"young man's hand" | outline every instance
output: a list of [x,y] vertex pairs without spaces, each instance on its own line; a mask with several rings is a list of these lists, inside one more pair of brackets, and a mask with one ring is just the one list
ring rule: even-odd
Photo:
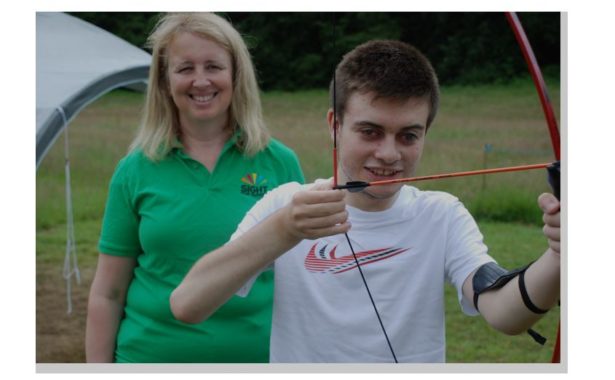
[[544,220],[543,234],[547,237],[550,249],[555,253],[559,255],[560,251],[560,203],[554,195],[547,193],[542,193],[538,199],[538,203],[543,212],[543,222]]
[[315,184],[310,189],[296,193],[293,198],[290,204],[285,207],[284,227],[294,237],[302,239],[313,239],[347,232],[350,228],[350,224],[348,220],[348,213],[346,209],[345,199],[346,191],[332,189],[332,180]]

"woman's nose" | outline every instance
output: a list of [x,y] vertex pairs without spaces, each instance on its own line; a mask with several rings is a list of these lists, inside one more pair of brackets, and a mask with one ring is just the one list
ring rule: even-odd
[[198,70],[195,74],[195,76],[193,82],[193,86],[196,87],[204,87],[210,84],[211,82],[208,74],[203,71]]

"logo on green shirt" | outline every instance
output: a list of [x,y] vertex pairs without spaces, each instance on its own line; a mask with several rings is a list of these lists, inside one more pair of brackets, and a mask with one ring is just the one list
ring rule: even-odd
[[261,176],[256,173],[249,173],[240,179],[245,184],[241,186],[241,193],[245,195],[249,195],[255,197],[261,197],[267,192],[268,188],[267,184],[267,179]]

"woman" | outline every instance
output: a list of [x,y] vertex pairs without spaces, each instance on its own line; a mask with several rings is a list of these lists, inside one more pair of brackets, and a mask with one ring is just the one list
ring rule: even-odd
[[174,320],[169,305],[169,296],[196,260],[226,242],[246,212],[267,191],[281,184],[292,181],[304,182],[297,158],[291,150],[269,136],[262,120],[258,88],[248,51],[240,35],[228,22],[215,14],[168,14],[160,20],[149,39],[152,58],[143,122],[129,154],[120,161],[111,180],[99,246],[100,255],[90,294],[86,333],[86,360],[93,362],[267,362],[268,356],[273,282],[270,273],[259,278],[257,292],[246,299],[234,297],[210,320],[194,326]]

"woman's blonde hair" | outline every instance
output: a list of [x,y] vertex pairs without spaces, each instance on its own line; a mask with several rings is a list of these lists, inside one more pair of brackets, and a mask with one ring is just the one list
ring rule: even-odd
[[230,125],[234,130],[241,129],[241,136],[237,141],[237,145],[246,155],[251,156],[265,148],[269,140],[269,133],[263,121],[259,90],[249,52],[241,36],[228,21],[212,13],[168,13],[160,19],[148,39],[148,45],[152,50],[152,61],[149,74],[149,80],[142,122],[136,137],[132,143],[130,149],[140,148],[147,157],[154,161],[159,161],[175,146],[176,136],[179,131],[179,120],[177,110],[169,91],[168,66],[168,58],[167,53],[169,45],[178,34],[186,32],[193,33],[216,42],[230,53],[233,66],[233,91],[230,110]]

